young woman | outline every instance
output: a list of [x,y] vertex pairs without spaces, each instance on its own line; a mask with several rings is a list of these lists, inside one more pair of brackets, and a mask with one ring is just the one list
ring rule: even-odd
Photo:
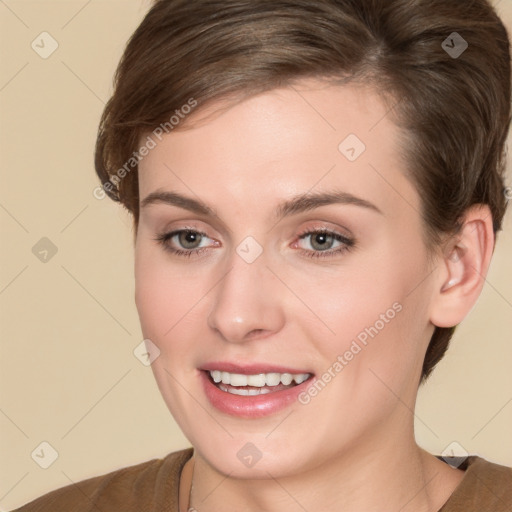
[[511,94],[509,41],[505,28],[487,1],[429,0],[218,0],[157,0],[130,40],[116,73],[116,87],[103,115],[97,140],[96,169],[101,181],[97,194],[106,193],[134,214],[136,303],[152,369],[165,402],[191,444],[191,448],[56,490],[18,509],[22,511],[302,511],[399,512],[512,511],[512,470],[475,456],[459,461],[427,453],[415,443],[413,418],[418,389],[444,354],[455,328],[470,311],[480,295],[510,193],[504,184],[504,147],[509,127]]

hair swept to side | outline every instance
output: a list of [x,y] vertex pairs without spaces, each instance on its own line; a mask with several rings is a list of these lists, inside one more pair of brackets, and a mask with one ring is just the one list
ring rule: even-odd
[[[474,204],[488,204],[492,213],[495,234],[500,230],[507,203],[504,191],[505,145],[510,123],[511,85],[510,45],[507,31],[491,4],[483,0],[263,0],[156,0],[129,40],[114,77],[114,91],[103,112],[97,136],[95,167],[104,189],[113,200],[121,202],[133,215],[135,230],[138,224],[139,208],[137,165],[127,169],[126,163],[137,152],[141,137],[163,123],[193,97],[198,110],[212,102],[227,98],[239,99],[289,84],[298,79],[316,77],[357,82],[372,85],[390,105],[393,120],[404,129],[403,151],[409,174],[422,199],[422,213],[428,242],[438,244],[443,235],[456,233],[465,210]],[[426,379],[445,352],[454,331],[455,327],[435,329],[424,360],[422,380]],[[446,51],[455,46],[454,37],[467,42],[468,48],[460,55]]]

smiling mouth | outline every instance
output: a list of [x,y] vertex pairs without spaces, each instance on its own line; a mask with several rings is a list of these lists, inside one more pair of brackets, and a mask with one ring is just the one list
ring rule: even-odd
[[292,388],[310,379],[313,375],[309,373],[292,374],[290,373],[263,373],[250,375],[233,373],[217,370],[212,370],[206,372],[211,382],[219,389],[224,392],[241,396],[254,396],[273,393]]

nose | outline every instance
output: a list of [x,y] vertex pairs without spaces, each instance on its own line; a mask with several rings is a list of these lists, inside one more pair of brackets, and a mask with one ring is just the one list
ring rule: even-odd
[[235,251],[230,261],[229,270],[214,290],[212,308],[208,317],[208,325],[221,336],[223,340],[232,343],[238,343],[258,339],[266,338],[280,331],[284,324],[283,295],[283,286],[267,266],[263,253],[255,262],[247,263]]

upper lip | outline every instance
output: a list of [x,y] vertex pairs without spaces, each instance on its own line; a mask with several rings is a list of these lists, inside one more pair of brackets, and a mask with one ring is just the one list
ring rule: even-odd
[[278,373],[282,374],[286,373],[293,374],[298,374],[313,373],[307,370],[288,367],[266,363],[237,364],[237,363],[218,361],[220,362],[212,362],[202,365],[200,369],[206,371],[212,371],[216,370],[221,371],[225,371],[229,373],[247,375],[252,375],[272,373]]

